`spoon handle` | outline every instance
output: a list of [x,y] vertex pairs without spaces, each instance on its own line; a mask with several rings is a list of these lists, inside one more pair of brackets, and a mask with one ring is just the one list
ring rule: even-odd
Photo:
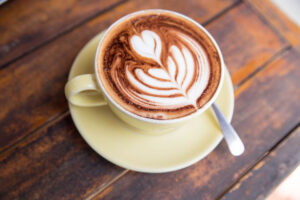
[[240,138],[230,123],[229,124],[220,110],[214,102],[212,105],[212,107],[219,123],[220,127],[222,131],[226,142],[230,151],[234,156],[238,156],[242,154],[244,151],[244,145]]

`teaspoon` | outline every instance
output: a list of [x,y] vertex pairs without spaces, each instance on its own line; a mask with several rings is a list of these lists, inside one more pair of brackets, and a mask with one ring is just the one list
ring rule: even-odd
[[219,123],[221,129],[223,133],[225,140],[232,155],[237,156],[241,155],[244,151],[244,145],[237,133],[234,129],[230,123],[229,124],[220,110],[214,102],[212,105],[212,107]]

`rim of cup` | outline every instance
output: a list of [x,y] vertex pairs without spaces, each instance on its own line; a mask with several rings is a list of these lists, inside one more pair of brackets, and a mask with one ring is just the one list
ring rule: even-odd
[[[141,121],[158,124],[171,124],[188,120],[199,115],[210,107],[211,105],[216,99],[218,95],[223,84],[224,74],[224,68],[225,66],[222,53],[217,43],[210,33],[200,24],[194,20],[184,15],[177,12],[168,10],[160,9],[145,9],[147,10],[142,10],[131,13],[124,16],[119,19],[109,26],[109,28],[105,31],[97,45],[96,53],[94,63],[94,72],[99,86],[101,90],[103,96],[119,110],[128,115],[132,117]],[[173,119],[155,119],[143,117],[130,112],[115,102],[110,96],[103,86],[97,71],[97,64],[99,59],[102,55],[101,51],[101,44],[102,42],[110,31],[112,29],[120,23],[130,17],[138,15],[142,13],[147,13],[149,12],[164,13],[168,13],[173,15],[178,16],[192,22],[202,30],[209,38],[212,42],[216,48],[220,57],[221,63],[221,75],[219,83],[217,89],[210,100],[203,106],[196,111],[192,113],[185,116]]]

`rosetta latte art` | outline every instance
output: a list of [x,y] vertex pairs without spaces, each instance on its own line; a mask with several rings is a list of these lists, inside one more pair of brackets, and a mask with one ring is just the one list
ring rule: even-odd
[[211,41],[203,31],[196,25],[181,17],[177,17],[169,14],[160,13],[158,14],[144,14],[130,18],[118,25],[115,29],[111,29],[106,40],[102,41],[104,46],[100,51],[104,52],[97,67],[101,81],[109,95],[116,103],[126,110],[132,113],[143,117],[155,119],[173,119],[183,117],[195,112],[208,102],[212,97],[217,89],[220,78],[220,60],[216,49]]
[[145,69],[137,66],[134,70],[130,70],[131,66],[129,65],[126,66],[126,75],[131,85],[139,90],[125,90],[128,96],[135,96],[135,99],[139,105],[156,108],[165,109],[172,107],[178,108],[188,105],[192,105],[197,109],[196,101],[208,84],[210,72],[206,55],[202,48],[186,35],[180,34],[177,36],[186,43],[180,46],[172,45],[169,50],[169,55],[167,55],[167,63],[164,65],[161,60],[161,55],[162,43],[160,38],[154,31],[144,30],[139,36],[135,35],[130,39],[130,43],[134,50],[142,57],[154,60],[159,65],[152,68]]

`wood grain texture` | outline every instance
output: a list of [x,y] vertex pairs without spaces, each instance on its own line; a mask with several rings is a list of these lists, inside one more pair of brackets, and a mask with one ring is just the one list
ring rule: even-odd
[[225,200],[240,199],[240,198],[252,200],[256,199],[259,200],[264,200],[271,191],[289,174],[300,164],[300,153],[299,149],[300,139],[300,128],[298,128],[287,138],[268,154],[265,158],[255,165],[253,170],[243,176],[243,178],[229,191],[220,199]]
[[96,153],[86,144],[78,133],[74,126],[70,116],[64,116],[44,129],[37,132],[30,137],[26,138],[21,144],[17,145],[15,150],[5,153],[0,156],[0,199],[28,199],[32,200],[37,199],[82,199],[87,196],[97,188],[104,185],[120,173],[122,169],[106,161]]
[[246,0],[247,3],[251,5],[254,9],[258,11],[261,15],[263,17],[281,34],[299,51],[300,51],[300,27],[291,20],[275,5],[269,0],[262,1],[258,0]]
[[8,62],[20,56],[56,36],[72,28],[90,18],[102,12],[116,4],[121,2],[123,0],[92,0],[88,1],[66,0],[62,1],[58,0],[51,1],[29,0],[15,0],[13,1],[9,1],[0,7],[0,30],[1,34],[0,43],[0,68]]
[[125,176],[98,195],[96,199],[215,199],[221,193],[242,174],[250,168],[269,150],[293,127],[299,123],[300,113],[300,94],[298,89],[300,72],[298,69],[298,64],[300,60],[299,54],[294,50],[290,50],[272,62],[254,77],[237,89],[236,109],[233,120],[233,124],[245,144],[246,150],[242,156],[238,157],[233,157],[228,151],[224,141],[206,158],[194,165],[186,169],[166,174],[146,174],[130,172]]
[[[0,104],[2,109],[0,113],[0,129],[1,134],[0,147],[2,151],[0,155],[0,182],[6,185],[0,184],[0,199],[75,199],[90,198],[124,172],[120,169],[104,160],[93,152],[78,134],[68,115],[66,101],[64,97],[63,90],[71,64],[77,53],[90,38],[108,26],[117,19],[123,15],[139,9],[155,7],[160,7],[159,0],[146,2],[140,1],[130,2],[117,7],[109,12],[98,17],[59,37],[53,41],[26,56],[0,71],[0,89],[2,93],[0,97]],[[228,5],[231,5],[231,1],[220,1],[213,13],[205,12],[205,8],[201,7],[204,13],[197,13],[197,1],[191,1],[195,4],[177,4],[173,2],[164,3],[165,8],[181,11],[194,10],[194,16],[199,16],[200,19],[210,19]]]
[[[240,69],[250,64],[256,69],[284,47],[286,43],[273,32],[246,6],[242,4],[222,16],[215,18],[214,16],[231,5],[232,1],[214,1],[210,4],[203,1],[180,2],[174,1],[169,2],[136,0],[127,2],[59,37],[0,71],[0,104],[2,109],[0,113],[0,130],[1,134],[0,147],[0,182],[6,184],[0,184],[0,199],[80,199],[93,197],[100,191],[104,190],[96,198],[115,199],[123,199],[127,197],[134,199],[186,199],[209,199],[214,197],[225,189],[227,185],[235,180],[266,151],[287,132],[289,128],[295,124],[295,116],[299,118],[299,110],[291,106],[300,99],[290,94],[297,94],[297,87],[299,74],[296,64],[300,62],[298,56],[294,51],[290,51],[272,63],[256,77],[245,83],[236,93],[237,101],[234,123],[246,143],[247,153],[242,157],[236,158],[230,157],[223,142],[210,156],[187,169],[172,173],[160,175],[150,175],[131,172],[113,184],[110,184],[125,171],[107,162],[92,151],[79,135],[66,111],[67,107],[63,92],[63,88],[73,59],[85,43],[94,35],[123,15],[139,9],[159,7],[178,11],[193,17],[199,22],[209,21],[214,18],[208,27],[214,34],[227,58],[227,63],[241,62],[236,67]],[[247,29],[242,35],[239,27],[242,22],[249,23],[249,29],[254,28],[260,33],[255,35]],[[215,24],[226,22],[231,34],[237,37],[223,37],[223,34],[215,34],[225,30],[223,26]],[[233,51],[231,45],[236,45],[238,36],[244,41],[243,52],[240,48]],[[225,16],[233,13],[239,14],[240,18],[227,20]],[[261,59],[259,54],[265,52],[269,55]],[[257,133],[248,128],[258,126]],[[248,18],[253,18],[250,24]],[[282,106],[288,100],[289,104]],[[272,49],[267,47],[274,44]],[[269,34],[263,36],[264,31]],[[270,43],[263,43],[264,39]]]
[[210,23],[207,27],[219,44],[226,63],[232,75],[233,84],[238,84],[250,74],[258,68],[277,52],[288,44],[270,29],[256,14],[249,6],[242,4],[232,9],[227,14],[220,17],[216,23]]
[[[117,19],[126,14],[139,9],[158,7],[160,1],[139,1],[127,2],[79,27],[71,32],[60,37],[12,64],[8,67],[0,71],[0,89],[2,93],[0,97],[0,105],[4,105],[0,115],[0,131],[2,134],[0,142],[0,151],[14,143],[46,122],[56,117],[62,112],[67,110],[67,106],[63,91],[71,64],[76,55],[86,42],[97,33],[106,28]],[[233,77],[237,77],[234,72],[241,70],[245,67],[248,69],[243,72],[244,77],[256,69],[279,51],[287,45],[259,19],[251,11],[247,6],[240,4],[229,12],[218,18],[208,25],[208,29],[213,33],[220,45],[224,54],[229,70],[233,73]],[[173,3],[161,7],[179,11],[182,7],[183,14],[187,9],[196,10],[196,3],[184,5]],[[244,23],[248,23],[247,29],[241,32],[240,25]],[[202,18],[201,12],[197,18],[195,11],[192,17],[204,20],[208,17]],[[253,34],[250,29],[257,29],[257,34]],[[235,45],[242,46],[242,49],[235,48]],[[203,10],[203,3],[198,5]],[[239,18],[233,19],[236,14]],[[252,19],[250,24],[248,18]],[[205,14],[209,15],[208,10]],[[265,31],[268,35],[264,35]],[[217,13],[215,10],[213,14]],[[223,26],[225,22],[226,27]]]

